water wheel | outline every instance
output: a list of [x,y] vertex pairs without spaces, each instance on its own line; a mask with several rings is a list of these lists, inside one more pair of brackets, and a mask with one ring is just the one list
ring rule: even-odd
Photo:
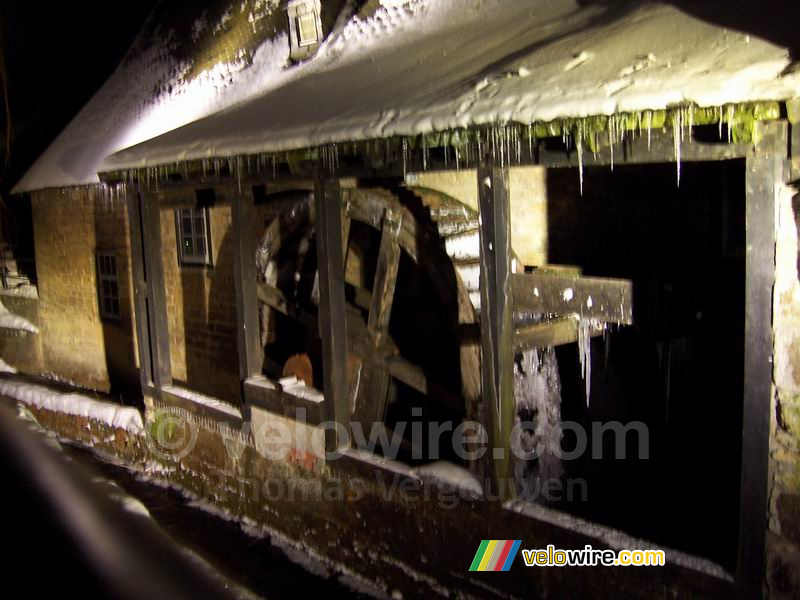
[[[359,422],[367,436],[374,422],[392,431],[401,423],[452,423],[454,427],[464,420],[479,420],[480,358],[475,303],[478,299],[478,218],[462,205],[431,197],[421,198],[405,191],[394,194],[384,189],[343,189],[344,210],[343,233],[348,321],[348,370],[351,420]],[[317,319],[319,297],[313,209],[310,192],[282,193],[277,201],[261,207],[265,227],[257,254],[262,341],[265,351],[265,374],[271,378],[294,377],[324,393]],[[402,459],[410,462],[435,457],[457,460],[446,432],[434,449],[425,431],[421,448],[411,444],[411,426],[405,427]]]

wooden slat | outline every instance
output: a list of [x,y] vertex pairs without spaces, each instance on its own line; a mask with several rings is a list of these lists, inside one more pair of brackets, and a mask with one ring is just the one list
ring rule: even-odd
[[261,346],[258,304],[258,298],[256,289],[257,273],[255,258],[256,245],[253,227],[254,211],[252,195],[246,187],[243,192],[237,188],[230,190],[233,238],[236,245],[234,249],[234,272],[237,312],[237,337],[240,377],[242,381],[250,377],[261,373],[263,360],[263,350]]
[[153,384],[152,358],[150,347],[151,342],[147,312],[147,289],[145,277],[145,251],[142,233],[142,215],[139,191],[131,183],[126,186],[128,216],[131,246],[131,259],[134,295],[134,313],[140,371],[140,379],[143,392],[151,390]]
[[398,241],[398,237],[401,224],[401,215],[387,209],[383,222],[381,242],[379,252],[368,319],[368,330],[375,346],[379,346],[387,336],[393,303],[401,252]]
[[[534,348],[547,348],[577,342],[579,337],[578,331],[579,327],[579,321],[571,317],[567,317],[518,327],[514,333],[514,345],[515,353]],[[605,327],[601,324],[590,329],[590,337],[602,335]]]
[[389,325],[393,303],[401,250],[398,240],[401,223],[401,213],[387,209],[384,214],[381,239],[367,324],[369,346],[363,360],[362,380],[357,394],[354,419],[361,421],[362,426],[369,427],[374,422],[384,422],[390,379],[386,366],[379,358],[377,351],[388,338]]
[[290,310],[284,294],[279,289],[269,284],[262,282],[258,282],[256,288],[257,298],[262,302],[271,308],[285,315],[290,315]]
[[633,324],[633,284],[628,280],[605,278],[551,276],[534,273],[512,275],[515,311],[528,311],[536,313],[564,315],[577,314],[585,318],[591,318],[606,322],[622,324]]
[[511,264],[512,258],[510,216],[509,169],[485,163],[478,169],[477,180],[481,220],[480,241],[481,275],[480,281],[481,297],[482,398],[487,411],[486,421],[490,426],[490,451],[486,456],[490,460],[494,492],[500,497],[513,496],[513,465],[510,447],[510,438],[514,423],[515,412],[513,358],[513,328],[512,309],[514,296],[511,281]]
[[[345,295],[343,250],[342,241],[342,196],[338,181],[318,179],[315,186],[314,201],[316,220],[320,296],[319,325],[323,359],[323,375],[326,410],[330,419],[336,421],[349,432],[349,395],[347,371],[347,332],[346,321],[347,315]],[[329,430],[326,446],[332,451],[339,448],[342,442]]]
[[157,197],[141,189],[140,193],[142,212],[142,235],[144,242],[144,248],[147,300],[147,310],[149,325],[154,387],[158,391],[172,383],[171,363],[166,295],[163,266],[160,211]]
[[762,598],[763,590],[768,503],[769,439],[773,369],[772,292],[775,279],[775,188],[783,182],[788,136],[786,122],[766,124],[762,143],[746,160],[746,251],[744,393],[739,537],[736,581],[742,598]]

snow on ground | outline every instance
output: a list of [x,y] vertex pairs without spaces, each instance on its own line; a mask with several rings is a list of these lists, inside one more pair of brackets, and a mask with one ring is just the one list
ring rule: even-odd
[[6,396],[41,409],[71,415],[85,417],[102,422],[116,429],[123,429],[135,435],[141,435],[144,431],[143,420],[140,412],[136,409],[98,400],[75,393],[61,393],[40,385],[9,379],[1,379],[0,384],[0,395]]
[[7,364],[1,357],[0,360],[0,373],[10,373],[12,374],[17,373],[17,369],[12,366]]
[[746,101],[786,99],[800,94],[800,73],[781,75],[790,62],[787,50],[748,35],[713,25],[664,4],[621,5],[560,0],[554,2],[448,1],[413,0],[400,6],[383,7],[368,19],[355,18],[322,46],[316,58],[297,68],[278,85],[269,86],[248,101],[117,154],[105,161],[101,171],[169,164],[181,160],[287,150],[329,143],[425,133],[436,130],[515,121],[522,123],[673,107],[693,103],[707,108]]

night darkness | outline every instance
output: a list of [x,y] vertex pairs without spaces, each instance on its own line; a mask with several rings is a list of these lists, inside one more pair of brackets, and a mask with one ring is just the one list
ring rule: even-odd
[[[98,0],[71,0],[67,2],[33,2],[22,0],[4,0],[0,5],[0,47],[6,67],[6,82],[11,120],[11,147],[6,171],[0,178],[0,193],[5,195],[48,145],[88,101],[115,69],[156,3],[155,0],[121,0],[113,2]],[[6,129],[6,119],[3,113],[1,124],[4,138]]]

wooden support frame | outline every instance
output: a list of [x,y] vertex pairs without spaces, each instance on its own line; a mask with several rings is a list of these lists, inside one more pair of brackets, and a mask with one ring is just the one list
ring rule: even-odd
[[739,536],[736,581],[741,597],[755,598],[763,596],[766,537],[768,522],[768,484],[770,420],[773,370],[772,296],[775,279],[775,213],[776,187],[784,181],[788,142],[788,127],[786,121],[760,124],[764,132],[761,144],[748,154],[746,161],[746,256],[744,390]]
[[490,431],[489,441],[492,479],[495,494],[505,498],[514,496],[511,434],[514,424],[515,407],[513,369],[513,306],[509,179],[509,168],[487,163],[478,168],[477,177],[480,217],[480,260],[482,379],[482,398],[485,410],[485,419]]
[[[347,320],[344,278],[344,266],[342,234],[343,202],[338,180],[321,178],[316,181],[314,193],[314,203],[316,219],[316,237],[320,294],[319,317],[319,331],[322,344],[325,403],[328,420],[337,422],[350,435],[349,392],[347,370]],[[334,431],[327,429],[326,445],[329,452],[337,450],[346,442],[336,435]]]
[[263,359],[263,350],[261,346],[257,288],[257,271],[255,258],[256,248],[254,226],[255,215],[252,194],[249,188],[230,188],[231,203],[232,231],[235,245],[234,252],[234,270],[237,316],[237,342],[239,361],[239,374],[242,381],[261,374]]
[[138,187],[131,183],[126,186],[127,208],[130,239],[133,292],[134,317],[140,372],[140,381],[143,394],[152,394],[154,390],[154,378],[152,364],[151,343],[148,319],[148,299],[145,268],[145,246],[144,246],[141,199]]
[[536,313],[577,314],[584,318],[627,325],[633,324],[633,284],[629,280],[606,278],[597,278],[574,276],[562,276],[533,273],[512,275],[512,285],[514,296],[515,308]]
[[141,206],[141,216],[145,281],[147,304],[146,312],[149,331],[153,386],[157,395],[164,387],[172,384],[171,361],[168,322],[162,251],[160,208],[157,197],[141,189],[139,195]]

